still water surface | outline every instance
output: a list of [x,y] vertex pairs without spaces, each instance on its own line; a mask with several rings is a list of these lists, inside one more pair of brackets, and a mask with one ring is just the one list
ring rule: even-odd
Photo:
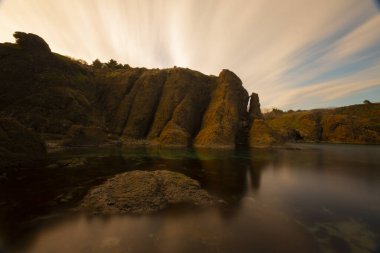
[[[259,252],[263,253],[280,252],[364,252],[380,253],[380,146],[373,146],[295,144],[283,149],[264,150],[207,151],[203,150],[160,150],[115,148],[93,149],[75,149],[59,151],[50,154],[48,164],[34,169],[24,169],[0,175],[0,252],[34,253],[89,252],[155,252],[166,253],[189,252]],[[145,170],[169,170],[183,173],[199,181],[203,188],[215,196],[226,201],[229,205],[203,210],[186,207],[175,207],[151,216],[128,216],[92,217],[76,214],[72,211],[90,188],[119,173],[136,169]]]

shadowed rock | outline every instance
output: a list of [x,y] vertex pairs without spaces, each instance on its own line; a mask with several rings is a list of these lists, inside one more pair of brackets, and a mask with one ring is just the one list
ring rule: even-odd
[[48,45],[42,38],[37,35],[30,33],[19,32],[15,32],[14,35],[16,39],[16,43],[22,47],[24,49],[25,49],[36,52],[51,52],[51,51]]
[[104,114],[105,123],[114,134],[121,135],[124,130],[135,94],[130,94],[136,82],[145,70],[141,69],[132,69],[115,72],[111,75],[106,73],[96,73],[97,87],[99,87],[98,99],[96,103],[99,108],[99,111],[103,111],[108,112]]
[[250,97],[249,112],[249,118],[251,123],[254,119],[262,119],[263,117],[260,106],[259,97],[257,93],[252,93]]
[[44,158],[46,154],[46,148],[44,143],[39,137],[39,136],[30,130],[24,127],[16,121],[12,119],[0,118],[0,170],[9,167],[28,165],[34,161],[39,160]]
[[95,146],[103,144],[107,141],[107,134],[100,128],[95,126],[83,127],[85,126],[75,125],[70,128],[70,129],[63,143],[64,146],[77,146],[75,147],[84,146]]
[[210,196],[207,192],[201,189],[198,182],[179,173],[159,170],[161,171],[134,171],[121,174],[109,179],[103,184],[92,189],[85,197],[78,210],[99,214],[149,214],[163,209],[174,204],[189,204],[203,207],[212,206],[215,202],[214,198]]
[[152,123],[154,115],[155,115],[158,103],[160,100],[162,89],[166,78],[166,74],[164,71],[154,70],[149,71],[145,71],[138,79],[134,85],[131,91],[129,97],[130,101],[129,108],[130,106],[129,114],[124,116],[127,120],[124,128],[123,135],[124,137],[138,139],[145,138],[150,128],[150,124]]
[[[214,78],[202,74],[198,72],[187,69],[181,69],[177,68],[169,71],[169,77],[165,85],[165,90],[160,102],[160,106],[156,112],[155,121],[152,126],[152,129],[149,136],[152,138],[156,137],[160,146],[191,146],[193,139],[198,132],[201,126],[202,118],[204,112],[209,104],[211,91],[214,85]],[[160,132],[160,131],[161,127],[166,120],[167,122]],[[157,132],[161,133],[157,136]]]

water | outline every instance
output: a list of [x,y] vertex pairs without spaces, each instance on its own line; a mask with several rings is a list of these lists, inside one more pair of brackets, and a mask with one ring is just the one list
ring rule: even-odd
[[[380,146],[326,145],[296,144],[283,149],[268,150],[207,151],[203,150],[157,150],[116,148],[92,149],[73,149],[50,153],[48,164],[32,169],[24,169],[0,175],[0,252],[35,253],[55,252],[156,252],[169,253],[174,252],[327,252],[380,252]],[[186,207],[175,207],[151,216],[125,216],[91,217],[71,212],[91,187],[100,184],[113,175],[134,169],[147,170],[165,169],[180,172],[200,181],[202,187],[215,196],[226,201],[229,205],[202,210]]]

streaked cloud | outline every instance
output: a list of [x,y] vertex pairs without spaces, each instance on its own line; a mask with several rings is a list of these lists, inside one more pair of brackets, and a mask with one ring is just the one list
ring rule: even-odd
[[[240,76],[249,92],[259,92],[263,107],[300,108],[308,108],[341,104],[359,103],[366,98],[352,98],[352,94],[375,88],[380,86],[380,35],[377,31],[380,26],[380,16],[374,0],[289,0],[285,1],[271,0],[206,0],[202,1],[190,0],[83,0],[77,1],[55,0],[2,0],[0,8],[0,41],[13,41],[12,35],[15,30],[35,33],[44,37],[54,51],[92,62],[96,58],[106,61],[112,58],[133,66],[162,67],[182,66],[196,69],[208,74],[218,74],[221,69],[229,68]],[[380,102],[380,94],[374,97]]]

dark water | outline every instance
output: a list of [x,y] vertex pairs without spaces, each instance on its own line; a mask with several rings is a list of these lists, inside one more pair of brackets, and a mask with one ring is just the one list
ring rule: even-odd
[[[155,150],[108,148],[94,150],[82,149],[60,151],[51,154],[47,165],[32,169],[24,169],[0,175],[0,252],[55,252],[160,252],[164,253],[189,252],[261,252],[380,252],[380,146],[324,145],[294,145],[287,149],[266,150],[207,151],[191,150]],[[180,172],[200,181],[201,185],[212,194],[228,202],[227,206],[203,210],[180,207],[173,208],[151,216],[131,216],[89,217],[73,213],[72,210],[90,188],[119,173],[134,169],[151,170],[165,169]]]

